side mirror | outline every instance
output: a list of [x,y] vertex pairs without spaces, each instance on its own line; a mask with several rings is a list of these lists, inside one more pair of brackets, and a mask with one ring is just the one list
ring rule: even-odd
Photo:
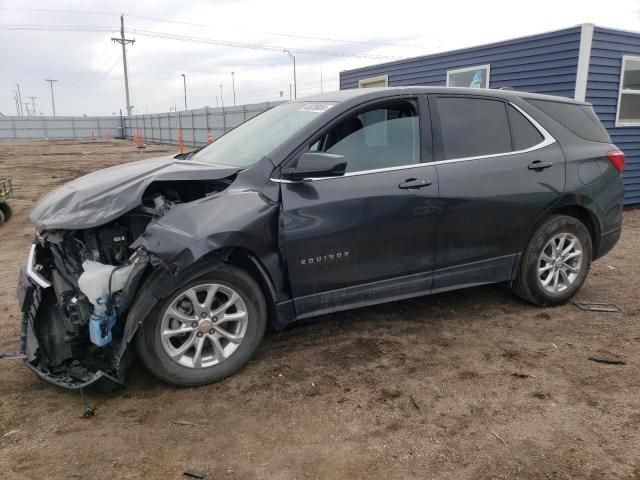
[[309,178],[320,178],[340,176],[344,175],[347,163],[345,157],[341,155],[317,152],[308,152],[301,155],[295,167],[284,169],[283,176],[288,179],[300,181]]

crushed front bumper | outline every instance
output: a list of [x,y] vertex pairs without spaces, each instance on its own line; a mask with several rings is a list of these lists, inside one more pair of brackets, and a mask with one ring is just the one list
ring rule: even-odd
[[120,380],[100,370],[93,372],[84,367],[78,362],[55,372],[49,371],[40,367],[40,343],[38,339],[37,330],[38,313],[42,305],[44,290],[50,287],[50,283],[35,270],[35,258],[36,244],[31,247],[27,265],[21,269],[18,282],[17,295],[22,315],[20,342],[20,352],[25,356],[24,361],[27,367],[44,380],[64,388],[74,390],[94,385],[110,389],[124,386]]

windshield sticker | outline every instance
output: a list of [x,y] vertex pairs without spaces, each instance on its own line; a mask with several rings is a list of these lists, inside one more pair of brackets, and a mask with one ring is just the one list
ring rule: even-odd
[[301,108],[297,111],[304,111],[317,113],[321,113],[326,111],[335,105],[331,104],[313,103],[307,103]]

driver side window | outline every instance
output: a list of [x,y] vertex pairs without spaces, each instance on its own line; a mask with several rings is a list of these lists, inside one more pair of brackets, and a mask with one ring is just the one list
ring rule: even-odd
[[346,173],[370,170],[415,164],[420,162],[420,140],[419,121],[416,108],[412,103],[403,101],[386,106],[378,106],[345,119],[336,124],[310,147],[310,151],[343,155],[347,162]]

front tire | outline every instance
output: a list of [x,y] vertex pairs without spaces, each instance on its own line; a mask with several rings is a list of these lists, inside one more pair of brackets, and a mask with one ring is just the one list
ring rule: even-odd
[[522,298],[534,304],[542,306],[553,306],[565,303],[580,289],[587,277],[592,257],[592,243],[590,233],[582,222],[573,217],[562,215],[552,215],[533,234],[523,254],[518,274],[513,287],[515,293]]
[[179,287],[152,311],[138,331],[136,342],[137,352],[146,368],[158,378],[175,386],[196,386],[216,382],[233,374],[247,363],[256,351],[265,331],[267,317],[265,299],[256,281],[243,271],[233,266],[225,265]]

